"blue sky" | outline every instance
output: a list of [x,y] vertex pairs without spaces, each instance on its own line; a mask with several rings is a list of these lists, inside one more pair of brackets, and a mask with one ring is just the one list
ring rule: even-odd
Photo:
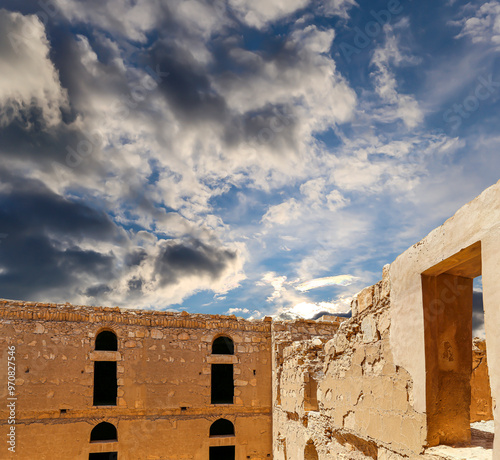
[[257,318],[281,313],[311,317],[321,311],[348,312],[351,297],[362,288],[380,280],[382,267],[499,179],[500,5],[498,1],[476,2],[357,1],[351,0],[78,1],[74,0],[0,1],[0,10],[0,297],[18,299],[226,314]]

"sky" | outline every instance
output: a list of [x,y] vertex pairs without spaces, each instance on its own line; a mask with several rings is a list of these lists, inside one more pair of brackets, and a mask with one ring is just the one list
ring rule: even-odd
[[500,3],[496,1],[330,0],[86,0],[0,0],[0,298],[235,315],[255,319],[270,315],[313,316],[324,311],[348,314],[351,296],[382,278],[382,267],[499,179],[500,115]]

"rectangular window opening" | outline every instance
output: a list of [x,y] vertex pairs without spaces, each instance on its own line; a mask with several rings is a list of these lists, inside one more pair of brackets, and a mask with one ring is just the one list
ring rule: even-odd
[[211,369],[211,404],[233,404],[234,393],[233,364],[212,364]]
[[108,405],[115,406],[117,403],[117,363],[114,361],[96,361],[94,364],[94,389],[93,402],[94,406]]
[[117,460],[118,458],[118,453],[116,452],[103,452],[99,453],[90,453],[89,456],[89,460]]
[[209,448],[209,460],[235,460],[235,446],[215,446]]
[[316,379],[309,374],[306,383],[305,381],[304,396],[304,411],[318,411],[319,409],[317,397],[317,387],[318,387]]

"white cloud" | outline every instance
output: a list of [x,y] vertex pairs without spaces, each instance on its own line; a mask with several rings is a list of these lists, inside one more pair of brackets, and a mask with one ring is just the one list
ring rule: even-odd
[[50,59],[49,54],[50,47],[45,34],[45,30],[43,25],[36,16],[24,16],[19,13],[9,12],[0,8],[0,126],[8,124],[15,118],[19,117],[21,112],[37,107],[41,110],[43,119],[48,126],[57,125],[61,120],[61,108],[68,108],[67,92],[61,87],[58,73]]
[[[474,15],[458,22],[462,27],[462,29],[456,38],[469,37],[473,43],[492,43],[496,48],[500,48],[500,3],[496,1],[483,3],[479,8],[474,8]],[[467,6],[472,7],[472,3]]]
[[349,298],[342,298],[335,302],[320,302],[316,303],[310,302],[304,302],[298,303],[290,307],[280,309],[276,314],[277,318],[289,319],[302,318],[307,319],[311,319],[320,313],[338,314],[345,314],[350,312],[350,305],[352,298],[348,297]]
[[295,288],[302,292],[305,292],[314,289],[320,288],[328,286],[333,286],[337,285],[346,286],[350,285],[354,281],[358,279],[358,278],[351,275],[336,275],[338,276],[333,276],[314,279],[304,282],[300,284]]
[[121,33],[131,39],[142,42],[146,40],[146,33],[154,27],[157,21],[158,14],[161,10],[158,0],[140,0],[136,1],[124,0],[113,0],[105,2],[94,2],[90,5],[76,0],[54,0],[53,2],[61,13],[69,20],[73,22],[82,22],[91,23],[105,30]]
[[233,58],[242,61],[252,61],[253,72],[244,79],[237,75],[232,75],[214,83],[216,88],[225,98],[230,107],[240,113],[263,108],[268,104],[290,104],[294,107],[293,116],[297,117],[297,125],[306,140],[308,132],[325,130],[335,123],[347,121],[352,115],[356,102],[356,96],[345,80],[336,69],[335,62],[327,55],[334,36],[333,30],[320,30],[313,26],[309,26],[304,29],[294,31],[283,47],[295,58],[279,59],[268,59],[260,53],[236,48],[231,51]]
[[410,130],[419,125],[423,120],[424,115],[418,103],[412,95],[398,93],[397,85],[397,81],[391,69],[391,65],[398,66],[403,64],[408,65],[413,65],[419,62],[415,58],[402,52],[398,45],[397,38],[393,33],[391,27],[386,25],[384,29],[386,33],[386,40],[384,46],[376,49],[371,62],[376,70],[371,74],[375,82],[375,90],[379,97],[385,102],[386,106],[381,108],[379,112],[379,116],[382,121],[389,122],[393,121],[400,118]]
[[250,310],[246,308],[230,308],[227,312],[227,314],[232,315],[230,314],[241,313],[250,313]]
[[263,217],[261,221],[267,225],[279,224],[277,225],[285,225],[290,222],[297,219],[301,216],[301,209],[297,201],[293,198],[274,206],[271,206]]
[[349,201],[337,190],[331,188],[324,177],[308,180],[299,186],[301,194],[297,199],[291,198],[277,205],[269,207],[262,219],[262,221],[266,226],[271,227],[277,225],[283,226],[295,222],[302,222],[313,219],[320,213],[326,210],[334,212],[348,205]]
[[248,25],[260,29],[277,20],[284,18],[305,7],[309,4],[310,0],[229,0],[229,5],[236,13],[239,18]]
[[321,3],[320,11],[324,14],[331,16],[339,16],[343,18],[348,18],[348,12],[353,6],[357,6],[357,3],[353,0],[326,0]]

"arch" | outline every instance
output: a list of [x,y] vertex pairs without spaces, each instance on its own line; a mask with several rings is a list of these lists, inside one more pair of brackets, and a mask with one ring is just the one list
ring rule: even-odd
[[217,354],[234,355],[234,344],[233,340],[229,337],[225,336],[219,336],[213,341],[212,346],[212,354]]
[[95,340],[95,350],[106,351],[118,351],[118,343],[116,334],[110,330],[104,330],[98,334]]
[[304,451],[304,460],[318,460],[318,454],[315,446],[311,439],[306,445]]
[[235,436],[235,431],[234,424],[230,421],[226,419],[221,418],[216,421],[211,425],[210,430],[210,437],[217,436]]
[[92,429],[90,437],[90,442],[103,442],[107,441],[116,442],[117,440],[117,431],[116,427],[112,424],[107,422],[101,422]]

